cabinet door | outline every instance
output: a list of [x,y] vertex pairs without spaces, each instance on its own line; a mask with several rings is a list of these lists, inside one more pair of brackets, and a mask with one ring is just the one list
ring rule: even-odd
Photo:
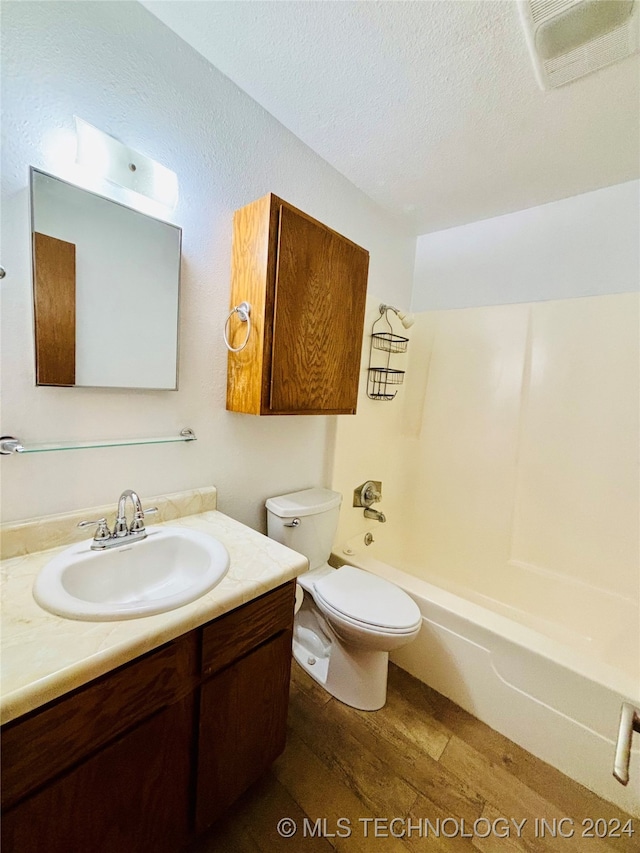
[[272,413],[352,413],[356,410],[368,268],[368,253],[345,238],[288,206],[281,204],[279,219],[270,394],[269,407]]
[[284,749],[291,660],[291,631],[284,631],[212,678],[201,687],[196,807],[196,832],[202,831],[217,819],[269,766]]
[[193,691],[198,677],[198,637],[195,631],[98,678],[92,682],[2,727],[2,806],[3,812],[83,761],[164,707],[172,705]]
[[2,853],[124,853],[173,853],[186,843],[188,832],[192,717],[193,703],[190,697],[165,709],[5,813],[2,822]]

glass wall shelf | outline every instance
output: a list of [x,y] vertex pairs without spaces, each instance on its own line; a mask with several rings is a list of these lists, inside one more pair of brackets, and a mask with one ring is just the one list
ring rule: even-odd
[[192,429],[186,428],[177,436],[104,440],[81,442],[63,442],[36,444],[25,446],[16,437],[6,436],[0,437],[0,455],[11,455],[15,453],[31,453],[111,447],[157,444],[194,441],[196,437]]

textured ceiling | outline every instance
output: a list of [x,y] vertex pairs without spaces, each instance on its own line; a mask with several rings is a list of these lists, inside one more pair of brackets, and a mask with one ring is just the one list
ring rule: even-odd
[[418,0],[414,2],[333,2],[309,0],[289,2],[194,2],[190,0],[145,0],[145,6],[334,167],[379,204],[402,219],[414,233],[420,234],[514,211],[636,178],[640,173],[640,60],[637,55],[561,88],[543,93],[536,84],[514,0]]

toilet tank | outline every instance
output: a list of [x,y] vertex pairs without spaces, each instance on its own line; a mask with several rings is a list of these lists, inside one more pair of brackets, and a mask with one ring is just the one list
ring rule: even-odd
[[[330,555],[337,527],[340,506],[342,498],[341,494],[327,489],[307,489],[271,498],[266,501],[267,515],[267,529],[269,537],[304,555],[310,562],[310,571],[326,563]],[[294,519],[298,519],[298,523],[294,524]]]

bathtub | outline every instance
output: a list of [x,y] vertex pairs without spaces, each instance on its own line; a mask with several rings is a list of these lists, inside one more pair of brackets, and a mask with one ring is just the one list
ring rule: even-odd
[[417,640],[391,655],[392,661],[522,747],[607,800],[640,818],[640,735],[635,735],[628,787],[615,781],[612,772],[621,703],[626,700],[640,707],[640,623],[637,603],[529,566],[511,563],[488,578],[483,575],[481,592],[471,573],[457,572],[455,581],[448,576],[425,575],[425,569],[375,531],[381,541],[365,547],[364,534],[354,537],[333,550],[333,565],[349,563],[387,579],[408,592],[420,608],[424,622]]

